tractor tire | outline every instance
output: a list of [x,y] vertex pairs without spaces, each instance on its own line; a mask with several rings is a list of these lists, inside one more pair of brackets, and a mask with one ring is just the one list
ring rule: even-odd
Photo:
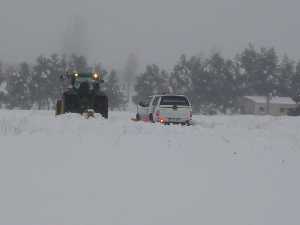
[[108,119],[108,110],[105,110],[102,114],[102,116],[106,119]]
[[63,105],[62,100],[57,100],[56,105],[56,110],[55,114],[56,116],[59,115],[63,114]]
[[104,103],[103,101],[103,107],[104,109],[102,115],[105,119],[108,119],[108,98],[106,95],[103,99]]
[[94,108],[96,113],[100,113],[101,114],[103,118],[108,119],[108,97],[104,95],[100,95],[96,96],[93,105],[94,103]]

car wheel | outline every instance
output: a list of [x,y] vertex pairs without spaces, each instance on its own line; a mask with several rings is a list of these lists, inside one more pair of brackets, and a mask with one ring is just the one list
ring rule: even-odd
[[154,123],[153,116],[152,112],[149,116],[149,120]]
[[136,120],[139,121],[141,120],[141,118],[139,114],[137,112],[136,116]]

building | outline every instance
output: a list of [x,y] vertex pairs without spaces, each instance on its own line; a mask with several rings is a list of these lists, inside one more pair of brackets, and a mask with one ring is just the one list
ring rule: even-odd
[[240,98],[239,103],[239,107],[242,114],[266,115],[280,116],[281,115],[287,115],[289,110],[296,108],[298,106],[297,104],[292,98],[288,97],[279,97],[253,96],[244,96]]

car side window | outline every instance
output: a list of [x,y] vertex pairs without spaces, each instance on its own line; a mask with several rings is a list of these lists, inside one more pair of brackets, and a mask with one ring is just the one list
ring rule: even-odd
[[146,107],[150,107],[149,106],[151,102],[152,97],[148,97],[145,102],[146,102]]
[[150,101],[151,99],[148,98],[144,100],[143,103],[144,107],[149,107]]
[[152,104],[154,106],[156,106],[159,99],[159,97],[155,97],[155,98]]

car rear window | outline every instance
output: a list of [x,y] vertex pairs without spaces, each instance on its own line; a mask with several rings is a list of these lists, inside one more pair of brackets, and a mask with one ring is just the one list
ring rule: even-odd
[[189,103],[186,97],[182,96],[163,96],[161,100],[160,105],[176,105],[189,106]]

